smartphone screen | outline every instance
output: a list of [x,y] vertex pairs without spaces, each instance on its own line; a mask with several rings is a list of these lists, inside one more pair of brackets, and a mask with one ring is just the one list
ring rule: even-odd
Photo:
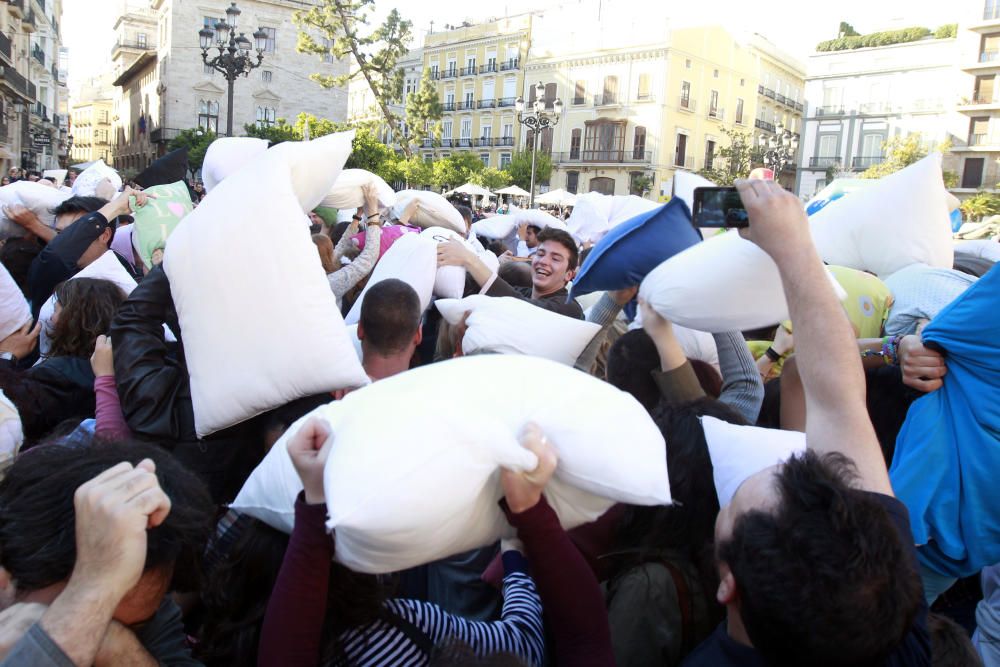
[[733,187],[701,187],[694,190],[693,224],[697,227],[718,228],[725,227],[730,228],[749,227],[748,215],[737,190]]

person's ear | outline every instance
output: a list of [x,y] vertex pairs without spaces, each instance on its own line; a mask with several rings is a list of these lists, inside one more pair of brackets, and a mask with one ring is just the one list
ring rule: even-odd
[[363,340],[364,338],[364,332],[362,324],[361,325],[360,320],[357,325],[356,334],[358,340]]
[[736,584],[733,574],[728,565],[724,562],[720,562],[718,566],[720,580],[716,595],[717,600],[721,605],[725,606],[736,602],[738,596]]
[[[422,341],[422,325],[418,325],[418,327],[414,336],[414,340],[413,341],[415,346],[419,346]],[[359,327],[360,329],[360,324]]]
[[103,244],[110,247],[110,244],[115,231],[108,227],[102,231],[99,238]]

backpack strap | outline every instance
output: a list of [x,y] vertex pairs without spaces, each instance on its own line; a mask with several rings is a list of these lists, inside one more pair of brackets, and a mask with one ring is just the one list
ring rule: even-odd
[[384,621],[406,636],[424,655],[430,658],[435,648],[434,644],[430,637],[420,628],[401,615],[387,609],[381,617]]
[[676,590],[682,623],[682,648],[684,656],[688,654],[694,649],[693,641],[694,637],[692,599],[685,577],[678,567],[668,560],[664,559],[661,562],[670,573]]

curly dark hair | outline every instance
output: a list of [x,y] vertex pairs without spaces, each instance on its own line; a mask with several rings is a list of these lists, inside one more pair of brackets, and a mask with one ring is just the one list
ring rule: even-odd
[[106,334],[120,306],[126,299],[125,293],[112,281],[89,278],[77,278],[62,283],[55,288],[55,295],[61,307],[61,311],[54,325],[50,327],[48,334],[51,340],[50,357],[69,356],[89,358],[93,352],[96,339],[99,335]]

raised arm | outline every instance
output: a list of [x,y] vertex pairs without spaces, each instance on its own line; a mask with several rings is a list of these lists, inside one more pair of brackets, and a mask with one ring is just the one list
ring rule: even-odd
[[718,352],[723,385],[719,400],[736,410],[751,424],[757,422],[764,397],[764,386],[759,372],[744,338],[738,331],[713,334]]
[[749,214],[749,228],[740,231],[765,251],[778,267],[795,332],[798,367],[804,388],[807,410],[807,446],[818,453],[840,453],[852,459],[857,467],[859,488],[891,495],[892,490],[879,444],[868,416],[865,399],[866,386],[854,332],[837,298],[811,238],[807,219],[801,201],[772,181],[739,181],[737,187]]

